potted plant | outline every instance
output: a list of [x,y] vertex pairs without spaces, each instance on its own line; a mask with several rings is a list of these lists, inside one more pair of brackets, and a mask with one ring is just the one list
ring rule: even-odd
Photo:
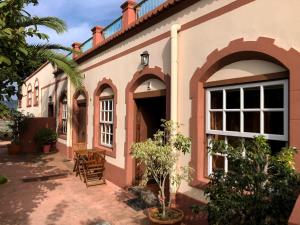
[[57,141],[57,136],[56,132],[49,128],[42,128],[36,133],[34,139],[36,143],[38,146],[43,148],[43,152],[45,153],[49,153],[50,151],[51,144],[52,144]]
[[25,130],[27,126],[26,120],[26,116],[22,113],[18,111],[14,110],[11,110],[10,113],[11,124],[9,124],[9,128],[11,129],[12,133],[12,140],[11,144],[8,145],[8,153],[11,154],[17,154],[21,152],[20,138],[20,134],[25,131]]
[[184,216],[183,211],[171,207],[172,200],[171,195],[167,196],[165,188],[169,186],[167,182],[170,182],[170,186],[174,187],[173,193],[177,191],[182,180],[189,180],[190,176],[191,168],[189,167],[176,168],[177,161],[181,153],[185,154],[190,152],[191,141],[189,137],[185,137],[183,134],[177,133],[178,125],[171,121],[167,121],[163,120],[162,126],[163,130],[158,130],[152,139],[149,139],[143,142],[136,143],[132,145],[132,157],[137,160],[139,164],[143,164],[144,170],[142,185],[146,185],[150,177],[153,178],[159,187],[159,192],[158,197],[160,205],[159,207],[150,208],[148,211],[149,220],[154,224],[180,224]]

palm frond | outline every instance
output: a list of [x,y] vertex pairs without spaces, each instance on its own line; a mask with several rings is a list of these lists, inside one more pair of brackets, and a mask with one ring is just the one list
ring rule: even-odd
[[42,57],[46,59],[51,63],[57,66],[58,69],[60,69],[66,73],[71,82],[74,86],[74,87],[78,89],[82,88],[82,79],[83,79],[81,75],[77,65],[75,61],[67,59],[64,55],[57,53],[56,53],[51,50],[42,50],[44,51],[39,51],[38,54]]
[[24,17],[22,20],[18,21],[15,23],[15,27],[28,27],[32,26],[36,27],[39,26],[43,26],[51,29],[57,32],[58,33],[62,33],[66,31],[67,30],[67,26],[64,21],[58,18],[54,17],[40,17],[42,18],[36,17]]
[[69,52],[71,52],[74,50],[70,47],[66,47],[62,45],[58,44],[32,44],[27,47],[29,47],[35,49],[35,51],[46,50],[61,50]]

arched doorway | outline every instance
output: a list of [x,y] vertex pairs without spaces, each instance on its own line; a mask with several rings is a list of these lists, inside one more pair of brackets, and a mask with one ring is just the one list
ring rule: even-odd
[[137,167],[135,162],[130,155],[130,148],[132,143],[145,140],[152,137],[155,132],[160,129],[161,119],[169,119],[170,113],[170,81],[169,76],[163,73],[160,68],[157,67],[153,68],[145,68],[135,74],[131,82],[126,86],[126,103],[127,107],[126,112],[126,135],[125,154],[126,162],[125,166],[126,174],[126,183],[128,186],[139,183],[141,177],[140,168]]
[[88,99],[86,91],[79,91],[75,93],[73,100],[73,119],[72,123],[73,129],[73,142],[72,140],[74,150],[85,148],[86,148],[87,144],[87,111]]

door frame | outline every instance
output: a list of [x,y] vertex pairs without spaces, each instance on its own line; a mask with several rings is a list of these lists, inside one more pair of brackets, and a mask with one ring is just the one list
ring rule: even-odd
[[86,113],[85,111],[86,117],[86,122],[85,127],[86,125],[85,145],[85,148],[87,148],[88,132],[87,133],[88,126],[87,128],[88,122],[88,112],[89,100],[88,93],[84,88],[81,90],[76,91],[74,95],[73,95],[72,120],[72,149],[74,150],[76,146],[77,143],[78,145],[78,139],[77,128],[74,124],[74,121],[77,114],[78,107],[77,103],[77,99],[80,95],[84,95],[86,100]]
[[131,150],[131,146],[135,140],[135,126],[136,106],[134,96],[134,92],[137,88],[139,86],[144,82],[149,79],[157,79],[163,82],[166,87],[165,91],[166,101],[166,119],[170,119],[170,75],[163,73],[161,68],[157,67],[152,68],[146,67],[144,69],[135,73],[131,81],[127,84],[125,94],[126,92],[126,122],[125,120],[126,126],[126,139],[124,152],[125,158],[125,182],[126,186],[130,186],[133,184],[135,177],[135,162],[130,154]]

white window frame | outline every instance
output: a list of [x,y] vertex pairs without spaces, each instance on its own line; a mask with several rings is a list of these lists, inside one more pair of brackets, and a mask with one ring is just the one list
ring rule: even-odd
[[35,82],[35,88],[34,86],[35,90],[35,100],[34,98],[35,104],[38,104],[39,98],[39,83],[37,79]]
[[62,102],[62,134],[67,134],[67,127],[68,113],[68,109],[67,98],[65,97]]
[[99,143],[100,145],[105,146],[111,148],[113,147],[114,131],[114,97],[112,96],[111,98],[103,99],[102,100],[100,96],[100,103],[99,128],[100,132]]
[[29,89],[27,95],[28,93],[28,106],[32,106],[32,89]]
[[[227,136],[246,138],[253,138],[256,136],[261,135],[265,136],[266,139],[279,141],[288,142],[288,111],[289,107],[288,98],[288,80],[278,80],[276,81],[256,82],[256,83],[236,85],[231,85],[213,88],[208,88],[206,91],[206,137],[209,144],[211,139],[209,136],[214,135],[220,135],[225,137],[225,143],[227,143]],[[274,85],[283,85],[284,90],[283,103],[283,108],[264,108],[264,86],[272,86]],[[283,135],[274,134],[270,134],[264,133],[264,112],[283,112]],[[252,88],[255,87],[260,87],[260,108],[244,109],[244,88]],[[244,132],[244,112],[260,112],[260,133]],[[226,90],[231,90],[234,89],[240,89],[240,109],[226,109]],[[226,112],[240,112],[240,131],[226,131]],[[223,109],[211,109],[211,91],[223,91]],[[223,112],[223,119],[222,130],[212,130],[210,122],[211,122],[211,112]],[[208,152],[208,174],[212,174],[212,155]],[[226,155],[218,154],[225,157],[225,172],[229,171],[228,170],[228,163]]]

